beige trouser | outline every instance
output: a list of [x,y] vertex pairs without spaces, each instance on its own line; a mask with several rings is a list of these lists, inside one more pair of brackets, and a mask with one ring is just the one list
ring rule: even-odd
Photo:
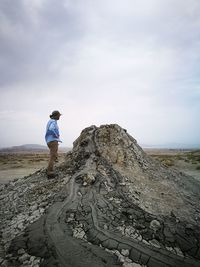
[[50,150],[50,157],[47,169],[47,174],[53,174],[54,164],[54,163],[56,160],[58,156],[58,141],[52,141],[47,144]]

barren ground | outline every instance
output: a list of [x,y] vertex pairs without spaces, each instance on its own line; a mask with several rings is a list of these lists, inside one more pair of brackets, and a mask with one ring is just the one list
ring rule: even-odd
[[171,149],[146,149],[145,151],[147,154],[152,156],[153,158],[158,160],[162,162],[162,163],[170,168],[175,168],[195,178],[199,181],[200,181],[200,150],[191,150]]
[[[48,153],[0,153],[0,183],[5,183],[9,181],[29,175],[40,169],[45,168],[46,168],[48,163],[49,155]],[[64,158],[64,153],[59,153],[59,162],[62,162]]]
[[[48,163],[49,155],[48,153],[2,153],[0,155],[0,183],[5,183],[14,179],[26,176],[42,168],[46,168]],[[192,176],[200,181],[200,150],[191,150],[169,149],[144,149],[147,154],[160,161],[164,164],[170,168],[176,168],[185,173]],[[63,153],[59,153],[59,162],[62,162],[64,159],[65,153],[61,152]]]

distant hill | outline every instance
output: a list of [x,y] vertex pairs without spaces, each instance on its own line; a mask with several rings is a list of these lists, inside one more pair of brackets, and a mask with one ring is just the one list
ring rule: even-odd
[[[39,153],[44,152],[44,153],[49,151],[47,146],[42,145],[38,144],[25,144],[23,145],[15,146],[3,148],[0,149],[0,153]],[[66,152],[70,150],[71,150],[71,148],[65,147],[59,147],[59,151],[62,152]]]
[[27,149],[46,149],[48,148],[44,145],[36,144],[25,144],[17,147],[21,147]]
[[161,149],[161,148],[168,149],[200,149],[200,144],[191,144],[175,143],[167,143],[165,144],[159,144],[155,145],[145,144],[140,144],[140,146],[144,148],[148,148]]

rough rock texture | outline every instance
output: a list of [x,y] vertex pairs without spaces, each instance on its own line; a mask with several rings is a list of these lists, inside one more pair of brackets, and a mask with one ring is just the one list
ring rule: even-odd
[[174,170],[166,168],[160,163],[147,156],[134,139],[123,129],[117,125],[104,125],[100,127],[92,126],[83,130],[80,136],[74,143],[73,150],[66,154],[66,161],[57,167],[58,178],[51,180],[47,180],[44,170],[5,185],[1,186],[1,229],[0,262],[1,266],[64,266],[69,267],[96,266],[122,266],[126,267],[143,266],[157,267],[170,266],[200,266],[200,229],[199,225],[200,213],[199,196],[200,184],[191,177]]

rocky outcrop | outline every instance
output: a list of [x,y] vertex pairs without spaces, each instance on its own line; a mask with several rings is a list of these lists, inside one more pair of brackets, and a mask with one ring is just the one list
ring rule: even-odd
[[74,143],[73,150],[66,154],[65,162],[56,168],[58,176],[55,180],[47,180],[44,169],[32,175],[15,181],[1,187],[1,244],[0,255],[3,266],[58,266],[75,267],[90,266],[122,266],[126,267],[137,266],[182,266],[200,266],[200,256],[199,197],[200,185],[192,178],[181,173],[174,169],[169,169],[145,154],[134,139],[123,129],[117,125],[104,125],[100,127],[92,126],[84,129],[79,137]]

